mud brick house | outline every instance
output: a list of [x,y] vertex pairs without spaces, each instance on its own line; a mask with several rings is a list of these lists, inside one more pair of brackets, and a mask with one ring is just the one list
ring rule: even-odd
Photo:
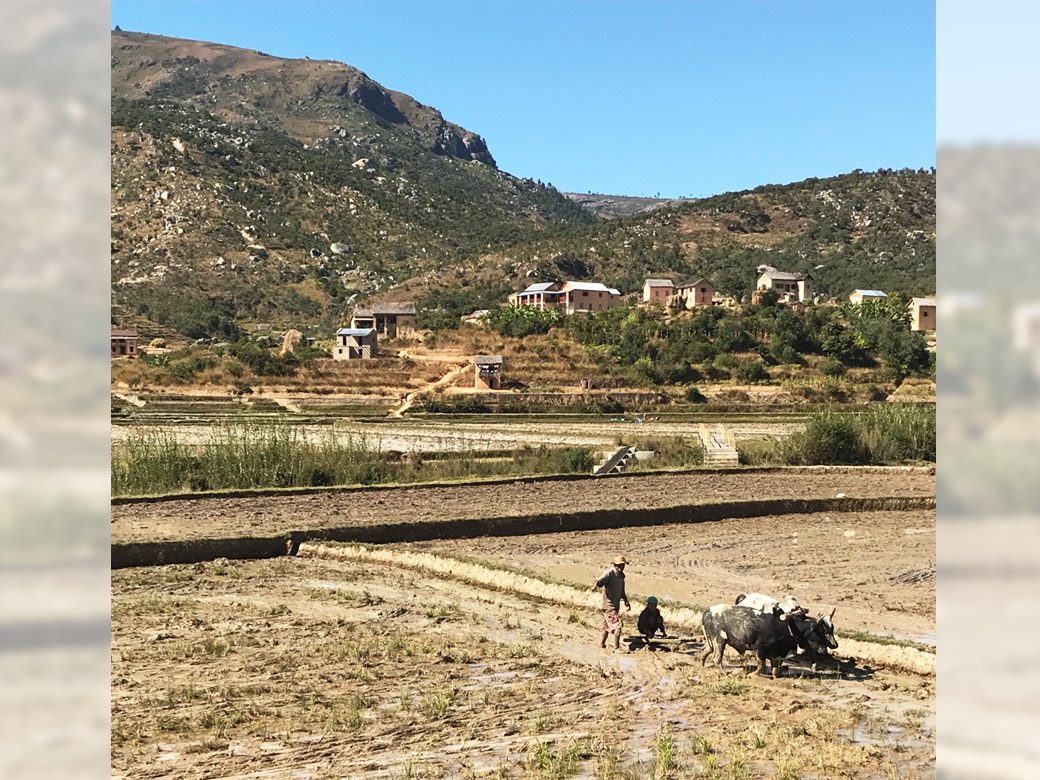
[[138,356],[138,335],[135,330],[112,329],[111,334],[111,353],[112,357],[123,356]]
[[928,332],[936,330],[936,297],[913,297],[908,305],[910,316],[910,330]]
[[475,377],[474,386],[475,390],[501,390],[501,372],[503,364],[503,357],[499,355],[474,355]]
[[644,303],[650,303],[655,302],[666,304],[675,292],[675,286],[671,280],[667,279],[659,279],[649,278],[645,280],[643,287],[642,299]]
[[800,302],[805,302],[812,299],[812,276],[805,273],[780,271],[770,268],[763,271],[756,283],[756,290],[772,290],[778,294],[778,300],[783,303]]
[[354,311],[350,325],[351,329],[360,329],[373,328],[379,337],[390,339],[400,336],[405,337],[412,335],[416,327],[416,311],[414,303],[376,303],[369,306],[358,306]]
[[337,331],[336,342],[333,352],[333,359],[338,360],[366,359],[377,357],[377,336],[375,328],[342,328]]
[[706,278],[702,278],[681,283],[677,288],[673,304],[690,309],[701,306],[712,306],[715,289],[713,283]]
[[886,300],[888,295],[884,292],[879,290],[870,290],[856,289],[848,296],[851,304],[860,305],[866,301],[871,300]]
[[561,285],[554,283],[540,283],[532,285],[523,291],[509,295],[509,302],[515,305],[527,305],[542,309],[561,309],[565,314],[593,313],[617,307],[621,304],[621,292],[597,282],[568,282]]

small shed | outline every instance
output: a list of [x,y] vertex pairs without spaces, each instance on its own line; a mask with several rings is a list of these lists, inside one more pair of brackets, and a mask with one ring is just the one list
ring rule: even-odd
[[876,290],[855,289],[849,296],[849,301],[855,305],[860,305],[869,300],[887,300],[887,295],[884,291]]
[[501,372],[504,361],[502,355],[474,355],[475,377],[474,389],[479,390],[501,390]]
[[375,328],[342,328],[337,331],[336,342],[332,357],[336,360],[368,359],[377,356],[377,337]]
[[112,357],[125,356],[136,356],[138,353],[138,333],[134,330],[113,329],[111,332],[111,353]]
[[910,312],[910,331],[930,332],[936,331],[936,317],[937,299],[933,297],[913,297],[908,305]]

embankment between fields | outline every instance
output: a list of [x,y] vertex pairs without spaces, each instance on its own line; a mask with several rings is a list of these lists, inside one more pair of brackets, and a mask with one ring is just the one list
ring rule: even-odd
[[[522,594],[548,602],[583,609],[598,609],[600,594],[565,584],[549,582],[530,575],[432,554],[392,549],[373,549],[357,546],[308,542],[300,545],[297,554],[301,556],[378,563],[426,572],[480,586]],[[936,655],[916,648],[843,638],[839,641],[841,653],[858,661],[925,675],[935,675]],[[671,605],[668,609],[668,624],[694,631],[700,631],[702,607]]]
[[864,498],[858,497],[755,500],[692,504],[646,509],[621,509],[567,513],[546,513],[518,516],[348,525],[340,527],[291,530],[274,536],[252,536],[114,543],[111,548],[112,568],[193,563],[219,558],[240,559],[270,558],[295,554],[301,544],[311,541],[330,541],[363,544],[378,544],[536,534],[717,521],[732,518],[748,518],[795,514],[931,510],[935,508],[935,497],[890,496]]
[[566,474],[496,477],[428,482],[370,485],[352,485],[329,487],[256,488],[137,496],[119,496],[111,498],[111,505],[116,506],[216,499],[355,493],[373,493],[390,492],[409,487],[453,489],[470,485],[484,485],[526,483],[577,482],[581,481],[638,479],[653,475],[711,474],[715,475],[738,474],[821,474],[910,473],[935,474],[935,465],[919,466],[784,466],[717,468],[702,467],[640,471],[594,477],[588,474]]

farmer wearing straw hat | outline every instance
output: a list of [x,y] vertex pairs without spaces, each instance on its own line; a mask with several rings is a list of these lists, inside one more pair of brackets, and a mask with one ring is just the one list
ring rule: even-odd
[[622,626],[622,620],[620,610],[620,605],[623,601],[627,610],[632,609],[625,591],[625,576],[624,571],[627,561],[623,555],[618,555],[613,559],[611,568],[606,571],[593,585],[589,590],[594,591],[601,587],[603,588],[603,595],[601,607],[604,613],[604,626],[601,641],[601,648],[605,648],[608,636],[614,633],[614,649],[619,649]]
[[667,637],[662,615],[658,608],[658,599],[654,596],[649,596],[646,601],[646,606],[640,614],[638,618],[638,631],[648,642],[659,630],[662,637]]

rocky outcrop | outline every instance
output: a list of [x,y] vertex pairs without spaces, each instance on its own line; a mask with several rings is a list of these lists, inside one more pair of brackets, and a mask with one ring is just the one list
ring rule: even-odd
[[448,123],[443,123],[437,128],[434,142],[431,148],[434,153],[454,157],[465,160],[473,160],[494,167],[496,164],[484,141],[480,136]]
[[386,121],[396,124],[406,123],[407,119],[396,106],[392,97],[377,84],[361,74],[358,78],[349,80],[340,86],[336,94],[340,97],[346,97],[358,105],[375,114]]

